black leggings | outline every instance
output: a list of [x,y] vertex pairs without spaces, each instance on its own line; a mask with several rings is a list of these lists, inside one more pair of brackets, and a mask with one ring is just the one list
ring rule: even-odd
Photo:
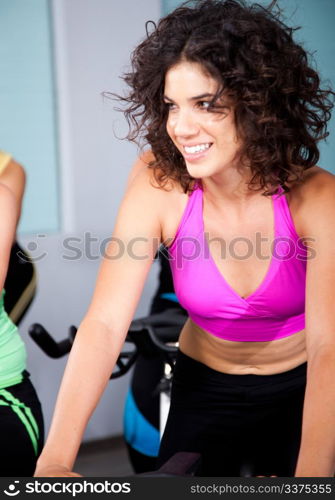
[[24,372],[24,378],[21,383],[8,387],[0,391],[0,477],[31,477],[34,472],[37,458],[41,451],[43,445],[44,435],[43,417],[40,403],[34,388],[30,381],[28,372]]
[[202,456],[202,465],[198,475],[203,476],[239,477],[243,467],[247,464],[253,476],[259,475],[288,477],[293,476],[300,446],[303,404],[306,382],[306,363],[286,372],[272,375],[234,375],[218,372],[191,358],[179,351],[173,378],[170,412],[161,444],[158,462],[158,468],[178,451],[200,452]]

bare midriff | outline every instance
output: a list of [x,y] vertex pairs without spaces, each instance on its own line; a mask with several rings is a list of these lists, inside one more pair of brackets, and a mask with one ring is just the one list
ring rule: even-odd
[[307,360],[305,341],[305,331],[303,330],[287,337],[266,342],[238,342],[221,339],[204,330],[196,324],[189,318],[186,322],[181,332],[179,339],[179,348],[183,353],[217,371],[230,374],[248,374],[269,375],[284,372],[292,369],[303,363]]

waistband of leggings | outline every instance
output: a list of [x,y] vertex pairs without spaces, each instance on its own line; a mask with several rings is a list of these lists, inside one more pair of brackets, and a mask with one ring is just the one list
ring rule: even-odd
[[258,385],[261,383],[270,384],[281,384],[294,380],[292,379],[306,378],[307,368],[307,362],[287,371],[279,373],[266,375],[254,374],[230,374],[218,371],[188,356],[180,350],[178,350],[176,362],[176,370],[180,372],[180,369],[192,377],[192,372],[200,374],[210,378],[212,380],[223,384],[232,385],[243,385],[247,386]]

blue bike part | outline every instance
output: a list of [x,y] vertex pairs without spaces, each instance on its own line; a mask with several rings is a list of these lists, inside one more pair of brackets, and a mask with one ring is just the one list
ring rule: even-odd
[[162,293],[161,295],[160,293],[160,298],[161,298],[172,301],[172,302],[179,303],[179,301],[175,293]]
[[154,427],[141,413],[137,406],[131,389],[129,389],[126,399],[123,425],[124,423],[124,437],[126,441],[133,449],[147,456],[154,457],[158,456],[160,437],[159,430]]

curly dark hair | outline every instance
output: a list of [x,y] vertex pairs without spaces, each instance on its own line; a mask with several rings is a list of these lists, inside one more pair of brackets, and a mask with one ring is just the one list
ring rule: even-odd
[[185,192],[192,190],[193,179],[188,173],[182,156],[166,132],[167,108],[163,101],[165,75],[169,68],[182,61],[199,63],[209,75],[215,78],[218,83],[218,90],[209,109],[215,112],[215,105],[224,91],[233,97],[236,126],[243,143],[240,153],[241,165],[250,165],[252,178],[249,184],[250,189],[262,189],[264,196],[277,193],[280,184],[286,193],[290,189],[285,183],[302,181],[304,170],[316,165],[319,158],[318,142],[328,136],[327,125],[335,94],[330,88],[321,89],[319,76],[308,60],[308,55],[304,48],[293,40],[294,29],[286,26],[282,19],[280,9],[273,10],[274,1],[268,8],[255,4],[250,5],[243,0],[199,0],[191,3],[187,2],[162,19],[154,29],[132,54],[132,70],[124,75],[124,79],[131,89],[126,97],[117,96],[126,106],[124,110],[130,129],[127,138],[133,141],[140,139],[151,146],[155,159],[149,163],[160,186],[164,186],[168,179],[178,180]]

